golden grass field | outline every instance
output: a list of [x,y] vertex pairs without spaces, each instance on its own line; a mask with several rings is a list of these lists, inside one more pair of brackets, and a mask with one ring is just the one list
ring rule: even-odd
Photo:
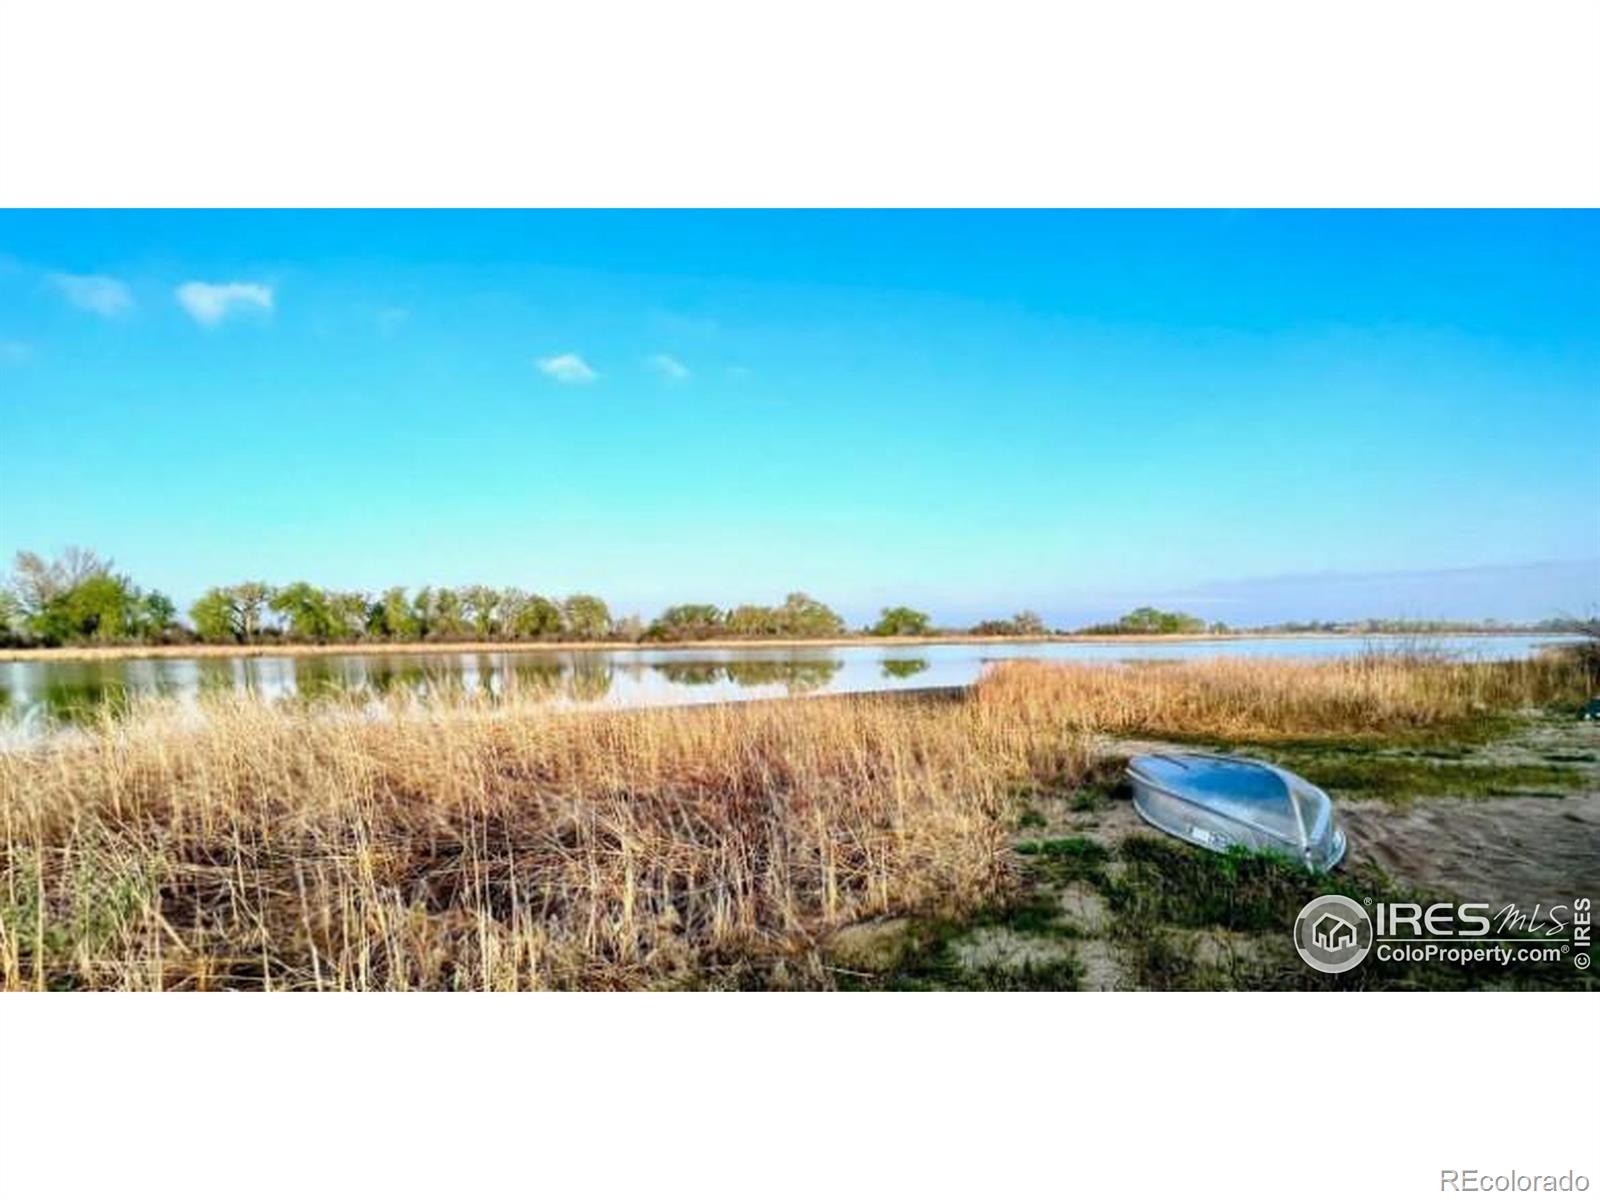
[[1013,875],[1010,841],[1019,789],[1069,788],[1093,774],[1115,736],[1147,733],[1252,739],[1424,735],[1530,706],[1581,699],[1592,684],[1576,659],[1551,656],[1523,663],[1464,664],[1379,657],[1326,663],[1227,660],[1133,666],[1004,664],[961,699],[877,696],[613,713],[558,712],[531,702],[438,697],[424,705],[362,698],[273,705],[242,697],[206,700],[198,711],[158,701],[71,737],[0,756],[0,987],[116,989],[437,989],[829,986],[820,947],[831,930],[875,915],[970,908],[1004,894]]

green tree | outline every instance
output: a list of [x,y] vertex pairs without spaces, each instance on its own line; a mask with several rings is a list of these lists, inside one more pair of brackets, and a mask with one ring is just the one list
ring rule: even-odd
[[1205,623],[1199,618],[1180,612],[1168,612],[1144,605],[1121,617],[1117,623],[1122,632],[1154,634],[1166,634],[1204,631]]
[[645,634],[646,640],[669,641],[703,640],[726,633],[724,613],[717,606],[708,604],[685,604],[669,607],[653,622]]
[[297,640],[313,642],[325,642],[333,636],[335,622],[329,607],[327,594],[306,581],[297,581],[277,590],[269,601],[271,609],[282,617],[289,634]]
[[23,633],[23,612],[21,604],[11,591],[0,588],[0,642],[8,643],[20,640]]
[[836,637],[844,632],[844,622],[832,609],[802,592],[789,593],[782,606],[742,605],[728,612],[723,619],[724,632],[732,636],[758,638],[762,637],[813,638]]
[[779,632],[780,618],[777,611],[769,606],[755,605],[741,605],[728,612],[724,623],[726,633],[738,637],[763,637],[774,636]]
[[209,643],[220,643],[239,640],[232,601],[227,589],[214,587],[204,592],[189,608],[189,617],[196,634],[202,641]]
[[1206,632],[1206,622],[1197,617],[1179,612],[1168,612],[1147,606],[1143,606],[1123,615],[1115,623],[1090,626],[1079,632],[1094,634],[1135,635],[1189,633]]
[[94,576],[76,585],[62,598],[62,607],[70,632],[66,640],[122,641],[132,637],[138,629],[140,596],[127,578],[106,573]]
[[569,596],[561,603],[567,631],[575,640],[598,641],[610,637],[612,621],[608,606],[597,596],[580,593]]
[[411,640],[426,640],[431,633],[435,610],[433,589],[424,586],[416,592],[409,605],[409,620],[405,623],[412,632]]
[[190,608],[189,615],[197,635],[205,642],[255,642],[264,630],[264,616],[273,595],[272,589],[266,584],[258,581],[247,581],[233,585],[208,589]]
[[543,596],[535,594],[523,597],[512,619],[511,632],[515,637],[532,639],[557,637],[563,632],[563,618],[561,610],[555,603]]
[[49,645],[87,641],[123,641],[137,635],[140,625],[141,595],[126,576],[113,574],[111,562],[88,550],[72,547],[51,562],[24,550],[16,555],[12,594],[21,610],[23,624],[34,638]]
[[473,585],[462,590],[461,597],[464,620],[469,624],[474,635],[481,640],[489,640],[501,629],[501,594],[495,589],[481,585]]
[[828,606],[802,592],[793,592],[788,595],[779,613],[779,635],[799,638],[818,638],[837,637],[845,631],[844,620]]
[[413,641],[421,639],[421,624],[404,587],[391,587],[384,592],[369,614],[368,625],[369,633],[373,636],[402,641]]
[[903,606],[882,609],[879,621],[869,630],[873,636],[922,636],[927,634],[931,627],[931,620],[928,614]]
[[[468,629],[463,606],[459,593],[451,589],[441,588],[432,591],[430,597],[431,603],[427,618],[428,636],[438,638],[453,638],[462,636]],[[428,594],[426,589],[418,595]]]
[[359,591],[323,592],[327,618],[327,638],[336,641],[349,641],[357,638],[366,630],[371,603],[367,594]]
[[176,624],[177,611],[176,606],[168,596],[158,591],[151,591],[142,595],[138,620],[140,636],[154,640],[162,640]]

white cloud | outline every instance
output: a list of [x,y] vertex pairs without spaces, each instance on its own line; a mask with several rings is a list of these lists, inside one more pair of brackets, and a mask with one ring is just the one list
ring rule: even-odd
[[646,360],[649,368],[667,379],[674,381],[686,380],[690,375],[689,369],[677,359],[667,354],[656,354],[651,356]]
[[0,341],[0,365],[9,366],[21,365],[31,360],[32,356],[32,348],[28,344],[18,341]]
[[176,290],[176,297],[180,305],[200,324],[213,327],[237,310],[257,309],[270,312],[274,302],[273,289],[268,285],[250,282],[209,283],[193,281],[182,284]]
[[99,275],[76,275],[64,273],[51,273],[47,277],[50,284],[74,306],[107,317],[114,317],[126,312],[134,306],[131,291],[125,283],[112,277]]
[[599,376],[578,354],[570,352],[539,359],[537,365],[540,371],[558,382],[566,384],[577,384],[593,382]]

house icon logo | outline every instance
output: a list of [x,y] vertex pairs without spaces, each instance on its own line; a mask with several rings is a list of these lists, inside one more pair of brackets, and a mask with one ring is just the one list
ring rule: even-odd
[[1353,944],[1356,939],[1356,929],[1351,923],[1329,912],[1324,912],[1313,925],[1311,931],[1313,944],[1325,951],[1330,953],[1342,950],[1345,946]]
[[1362,906],[1351,898],[1335,895],[1324,895],[1308,903],[1297,916],[1293,933],[1295,947],[1304,961],[1319,972],[1335,974],[1350,970],[1364,960],[1371,948],[1373,937],[1372,922]]

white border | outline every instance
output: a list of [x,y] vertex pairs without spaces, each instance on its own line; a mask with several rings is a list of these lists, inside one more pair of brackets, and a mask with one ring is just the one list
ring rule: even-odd
[[[873,2],[396,5],[392,3],[0,0],[0,203],[16,205],[358,205],[1593,204],[1600,201],[1600,7],[1586,0],[1123,3],[1116,6]],[[1042,996],[0,997],[0,1189],[8,1195],[207,1195],[770,1194],[1385,1196],[1437,1194],[1441,1167],[1586,1172],[1599,1188],[1597,1058],[1591,996]]]
[[1588,0],[1358,0],[1291,5],[1281,0],[1121,0],[1116,4],[867,0],[510,3],[464,0],[446,6],[351,0],[222,6],[211,0],[0,0],[0,202],[12,205],[510,206],[681,205],[1584,205],[1600,202],[1600,6]]
[[955,1195],[1378,1197],[1436,1195],[1442,1167],[1585,1173],[1600,1193],[1600,1116],[1593,997],[1586,995],[1038,995],[736,996],[0,997],[4,1084],[0,1088],[0,1133],[7,1195],[323,1196],[512,1195],[876,1196]]

